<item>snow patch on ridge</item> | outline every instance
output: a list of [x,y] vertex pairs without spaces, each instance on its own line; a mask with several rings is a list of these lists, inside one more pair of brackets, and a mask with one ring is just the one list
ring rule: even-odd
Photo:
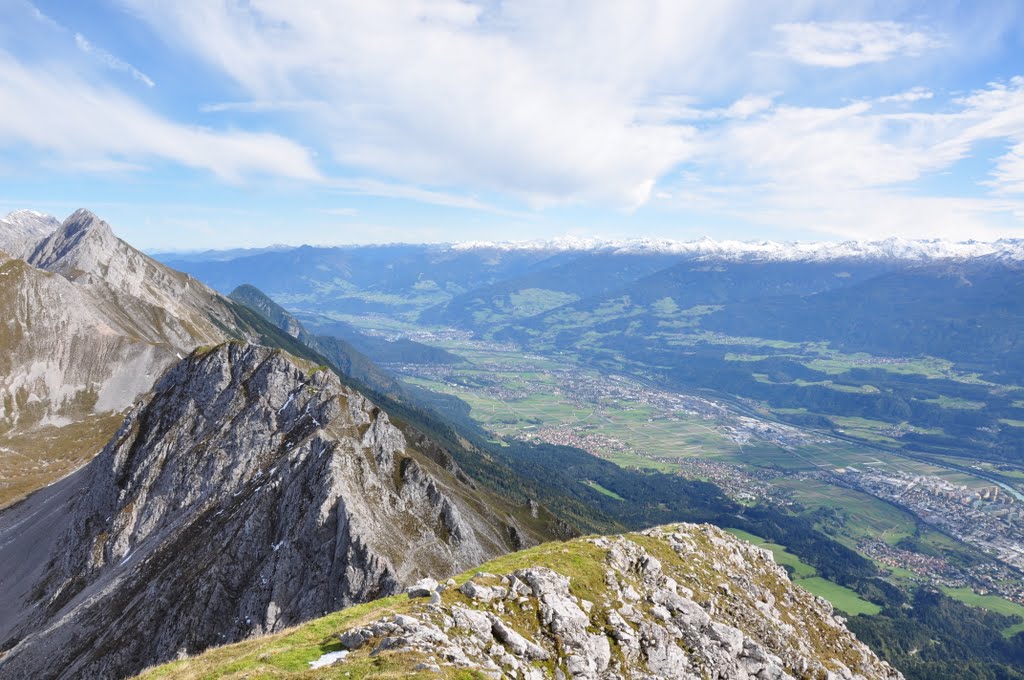
[[589,238],[563,237],[558,239],[514,242],[471,241],[453,244],[451,249],[459,251],[484,250],[517,251],[589,252],[615,254],[666,254],[686,257],[740,261],[826,261],[850,259],[863,260],[877,259],[919,261],[968,259],[988,256],[1011,260],[1024,260],[1024,239],[1002,239],[992,242],[971,240],[957,241],[938,239],[908,239],[897,237],[874,241],[816,242],[797,242],[715,240],[708,237],[693,241],[648,238],[616,240]]

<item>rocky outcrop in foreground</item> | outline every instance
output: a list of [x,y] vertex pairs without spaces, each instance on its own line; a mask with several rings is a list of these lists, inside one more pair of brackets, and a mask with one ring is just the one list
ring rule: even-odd
[[[894,680],[903,677],[853,637],[828,603],[793,585],[768,552],[739,540],[712,526],[683,524],[656,528],[633,535],[583,539],[546,545],[498,560],[474,575],[438,586],[433,581],[415,585],[405,601],[389,601],[344,624],[316,647],[300,648],[285,643],[302,638],[302,629],[281,640],[263,639],[258,657],[248,645],[231,647],[156,670],[179,678],[194,678],[226,668],[276,677],[286,675],[277,663],[305,652],[310,666],[328,669],[324,677],[475,677],[594,680],[615,678],[701,680],[708,677],[736,680]],[[329,627],[330,618],[314,624],[321,633]]]
[[[385,413],[329,371],[269,348],[233,342],[195,351],[161,378],[150,395],[130,411],[111,443],[77,476],[80,491],[61,507],[34,507],[35,498],[0,516],[0,562],[12,568],[0,576],[0,599],[7,608],[0,620],[0,678],[118,678],[137,672],[146,666],[220,644],[278,630],[344,606],[393,593],[426,574],[449,575],[536,541],[539,536],[514,518],[515,509],[477,488],[437,446],[427,455],[416,449]],[[53,541],[49,557],[30,561],[47,565],[39,574],[21,573],[31,565],[22,555],[44,541]],[[30,518],[50,513],[55,519],[35,529]]]

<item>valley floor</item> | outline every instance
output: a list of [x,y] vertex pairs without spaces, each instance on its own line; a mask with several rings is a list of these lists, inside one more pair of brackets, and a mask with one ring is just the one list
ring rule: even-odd
[[[629,375],[609,375],[577,363],[572,356],[527,354],[511,346],[474,340],[463,333],[380,326],[380,318],[349,318],[370,332],[409,332],[418,341],[442,347],[466,360],[454,365],[407,364],[387,366],[409,383],[461,399],[471,406],[471,416],[490,432],[497,443],[518,439],[574,446],[624,466],[649,468],[717,483],[732,499],[748,504],[766,501],[815,518],[818,528],[880,565],[889,580],[902,586],[931,582],[965,603],[1024,616],[1024,588],[1020,570],[1024,565],[1024,527],[1006,510],[1008,493],[1021,494],[1007,484],[998,489],[982,461],[967,466],[962,458],[945,467],[939,459],[917,459],[886,448],[884,439],[858,441],[777,421],[770,412],[753,402],[729,400],[718,395],[666,391]],[[851,591],[791,564],[801,584],[851,614],[878,611]],[[853,433],[883,425],[850,417],[846,424]],[[615,496],[589,479],[578,482]],[[784,553],[785,546],[768,546]]]

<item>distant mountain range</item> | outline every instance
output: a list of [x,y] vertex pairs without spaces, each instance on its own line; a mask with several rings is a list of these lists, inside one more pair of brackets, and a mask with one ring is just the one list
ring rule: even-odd
[[717,240],[706,237],[696,241],[679,241],[667,239],[633,239],[611,240],[566,237],[560,239],[519,242],[497,242],[479,241],[451,244],[453,250],[484,250],[640,254],[666,254],[698,258],[738,261],[813,261],[889,259],[915,261],[962,259],[989,256],[1024,259],[1024,239],[1003,239],[991,242],[932,239],[915,240],[896,237],[872,241],[812,242],[792,242]]
[[[250,282],[313,328],[356,322],[365,333],[376,318],[394,320],[404,329],[456,329],[480,339],[510,342],[528,351],[567,353],[604,371],[625,371],[671,388],[703,389],[769,404],[783,421],[841,430],[834,417],[868,417],[893,426],[915,428],[895,444],[956,456],[969,452],[999,460],[1019,460],[1024,437],[1024,405],[1017,388],[1024,380],[1024,308],[1024,240],[1010,239],[988,242],[891,239],[870,242],[800,243],[571,239],[532,242],[299,248],[216,261],[170,263],[222,291]],[[954,380],[850,365],[859,352],[877,361],[950,363],[947,373],[965,376]],[[818,369],[841,353],[848,368]],[[389,346],[363,349],[370,358],[381,360]],[[993,384],[985,388],[971,374]]]
[[152,255],[159,260],[191,262],[226,261],[268,253],[279,253],[301,249],[334,250],[350,250],[362,248],[421,248],[439,252],[463,252],[482,251],[507,252],[629,254],[634,255],[657,254],[734,261],[822,261],[845,260],[901,260],[919,262],[938,260],[959,260],[983,257],[1017,260],[1024,259],[1024,239],[1000,239],[995,241],[935,239],[912,239],[893,237],[877,240],[815,241],[760,241],[718,240],[709,237],[688,241],[646,238],[610,239],[574,237],[526,241],[476,241],[418,244],[413,243],[327,246],[298,246],[276,245],[265,247],[199,251],[157,251]]

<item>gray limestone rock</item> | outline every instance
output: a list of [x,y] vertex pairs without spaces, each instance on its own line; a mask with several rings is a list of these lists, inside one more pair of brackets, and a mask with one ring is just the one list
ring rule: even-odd
[[[511,550],[509,519],[486,510],[495,502],[413,448],[379,408],[334,376],[277,350],[233,342],[193,353],[161,378],[150,396],[128,413],[120,430],[83,473],[82,491],[63,508],[48,566],[22,602],[9,602],[18,612],[0,633],[0,645],[11,648],[0,662],[0,677],[66,678],[123,676],[151,664],[210,646],[280,629],[351,604],[398,592],[428,574],[448,576]],[[409,621],[390,622],[398,636]],[[489,635],[493,624],[485,615],[480,625]],[[13,558],[0,547],[0,563]],[[514,528],[524,537],[532,534],[522,526]]]
[[[700,680],[707,677],[734,680],[840,680],[899,680],[902,676],[868,650],[834,618],[830,606],[791,585],[785,572],[759,551],[709,526],[677,525],[642,532],[679,556],[670,561],[661,552],[658,557],[626,536],[587,539],[606,552],[605,589],[587,611],[568,577],[542,565],[500,576],[479,573],[438,605],[417,609],[396,631],[392,616],[341,635],[342,644],[356,654],[398,650],[434,655],[442,669],[446,666],[511,678],[574,678],[578,680]],[[502,597],[477,597],[479,590],[497,582],[509,584]],[[732,566],[726,575],[714,570],[713,564],[727,562]],[[832,629],[829,639],[816,638],[810,631]],[[769,587],[783,594],[782,598],[769,597]],[[776,598],[790,602],[784,607],[775,603]],[[762,610],[772,606],[771,617]]]
[[411,598],[418,598],[429,597],[438,589],[439,585],[437,581],[431,578],[427,577],[418,581],[414,584],[406,589],[406,594]]

